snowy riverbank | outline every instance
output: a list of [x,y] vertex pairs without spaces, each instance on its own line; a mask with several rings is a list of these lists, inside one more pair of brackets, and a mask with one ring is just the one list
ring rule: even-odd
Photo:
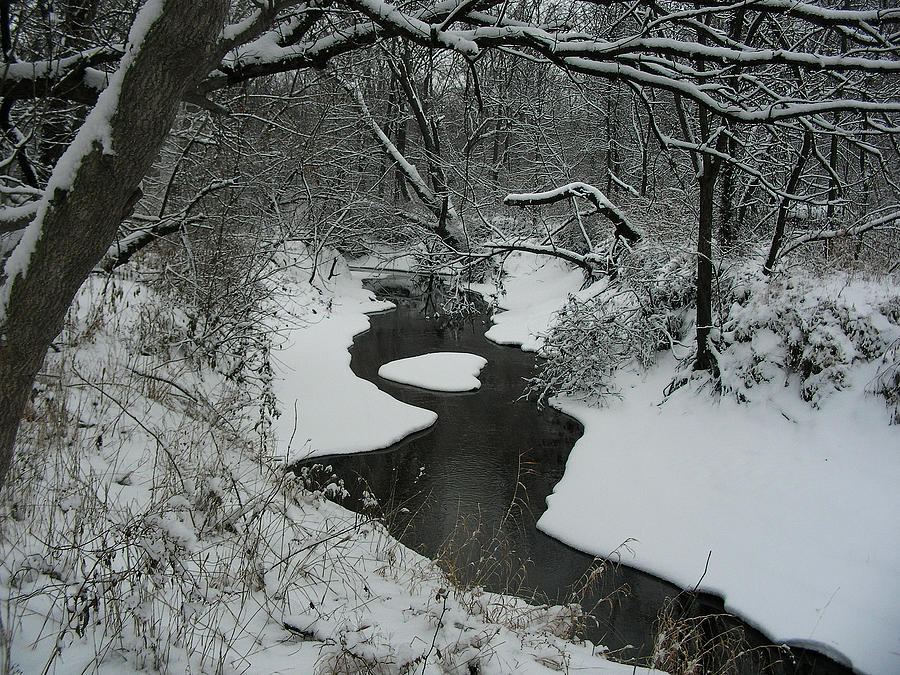
[[[288,440],[303,439],[293,448],[333,449],[338,443],[366,449],[391,442],[432,419],[434,414],[403,406],[351,375],[346,347],[368,321],[361,311],[383,308],[345,276],[333,285],[310,287],[307,270],[277,281],[283,293],[282,320],[288,315],[286,347],[274,354],[234,355],[254,362],[239,378],[231,361],[212,368],[206,356],[192,352],[185,314],[143,284],[119,279],[90,281],[81,292],[72,318],[47,360],[19,436],[16,461],[2,499],[0,661],[3,671],[30,673],[135,672],[311,673],[315,672],[442,673],[475,669],[481,673],[593,672],[626,675],[635,670],[603,659],[591,643],[574,644],[563,638],[580,617],[577,606],[532,606],[516,598],[453,587],[437,566],[396,542],[376,519],[347,511],[324,498],[335,487],[309,474],[298,476],[283,471]],[[264,378],[252,379],[270,366],[284,378],[276,385],[282,409],[298,409],[297,423],[283,414],[277,443],[267,440],[271,398]]]
[[282,413],[274,427],[277,447],[286,449],[287,463],[319,456],[360,452],[388,447],[410,434],[430,427],[436,419],[436,413],[405,404],[382,392],[372,383],[357,378],[351,371],[349,350],[354,336],[367,330],[369,324],[366,314],[391,309],[392,303],[378,300],[355,279],[341,260],[335,276],[320,275],[313,289],[301,280],[305,272],[298,274],[287,297],[285,311],[303,323],[301,329],[289,331],[273,353],[275,376],[274,390]]
[[[812,647],[867,673],[900,672],[900,531],[896,515],[900,512],[900,426],[889,426],[890,414],[882,401],[865,391],[875,372],[870,363],[851,370],[845,390],[832,393],[816,410],[800,399],[797,387],[769,381],[757,385],[752,403],[744,404],[687,385],[663,401],[663,391],[675,374],[675,362],[665,357],[647,373],[625,368],[614,381],[621,395],[598,409],[570,399],[555,399],[552,404],[580,419],[587,431],[569,456],[565,476],[551,495],[539,528],[575,547],[595,555],[619,557],[625,563],[678,583],[724,596],[727,608],[764,630],[774,641]],[[551,288],[559,308],[568,292],[577,293],[581,280],[559,263],[544,264],[524,255],[513,261],[501,306],[510,307],[487,336],[534,350],[554,308],[545,291]],[[841,280],[833,292],[864,299],[879,291],[874,285]]]

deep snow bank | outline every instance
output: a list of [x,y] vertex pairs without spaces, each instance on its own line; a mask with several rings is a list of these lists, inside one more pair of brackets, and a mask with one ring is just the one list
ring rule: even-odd
[[[702,577],[701,589],[724,596],[727,607],[761,628],[776,642],[783,641],[843,654],[859,670],[872,673],[900,672],[900,527],[896,518],[900,510],[900,426],[888,426],[889,414],[882,401],[864,392],[875,373],[872,365],[851,371],[844,391],[835,392],[815,409],[800,399],[798,391],[779,382],[760,382],[752,403],[743,405],[686,387],[659,404],[675,370],[674,362],[662,361],[648,373],[620,372],[615,383],[622,396],[601,409],[558,398],[553,404],[581,420],[586,430],[569,457],[564,476],[548,500],[548,509],[537,526],[575,547],[603,557],[617,551],[626,563],[692,588]],[[504,343],[517,338],[531,347],[551,304],[541,289],[567,286],[567,276],[560,270],[518,262],[505,301],[515,313],[498,315]],[[850,290],[843,283],[835,292],[866,294],[865,284]],[[537,307],[529,321],[529,303]]]

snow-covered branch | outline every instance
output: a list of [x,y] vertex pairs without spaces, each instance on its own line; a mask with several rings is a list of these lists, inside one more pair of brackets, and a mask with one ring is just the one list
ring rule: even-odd
[[108,74],[95,68],[99,65],[113,63],[121,59],[124,48],[103,46],[90,49],[80,53],[62,58],[36,61],[25,61],[0,64],[0,94],[5,100],[26,99],[50,95],[73,101],[90,104],[96,103],[98,95],[108,85]]
[[206,196],[216,191],[234,185],[234,180],[228,179],[214,182],[203,188],[182,208],[178,211],[160,218],[153,218],[150,225],[133,231],[116,241],[108,250],[96,267],[95,271],[108,273],[117,268],[128,263],[135,254],[153,242],[162,237],[179,231],[187,225],[202,220],[202,216],[191,217],[191,213],[198,203]]
[[596,187],[582,182],[574,182],[548,191],[537,193],[515,193],[507,195],[502,202],[506,205],[522,207],[536,205],[551,204],[572,197],[585,199],[592,203],[596,209],[610,220],[615,226],[616,234],[630,242],[634,242],[640,239],[640,234],[637,229],[632,226],[624,214],[610,202],[608,198]]
[[[751,2],[754,12],[790,15],[802,31],[804,26],[839,35],[858,32],[864,42],[839,48],[840,39],[805,41],[777,46],[777,38],[759,37],[742,42],[705,24],[694,16],[735,11],[735,3],[706,2],[689,11],[680,6],[668,14],[659,7],[650,32],[645,25],[614,39],[507,19],[499,1],[476,3],[465,0],[445,0],[414,9],[381,0],[337,0],[332,6],[286,0],[261,3],[248,16],[222,31],[217,48],[221,63],[188,98],[210,108],[205,93],[254,78],[310,67],[322,67],[340,55],[375,44],[378,40],[400,37],[427,47],[451,51],[472,59],[492,48],[513,49],[577,73],[673,92],[733,121],[756,124],[848,111],[861,114],[900,113],[900,102],[895,95],[877,96],[841,95],[842,86],[831,96],[804,96],[802,92],[782,93],[778,84],[790,68],[834,78],[840,73],[859,73],[886,76],[900,73],[900,45],[892,28],[900,21],[897,10],[838,10],[784,0]],[[7,65],[2,93],[28,98],[48,94],[92,103],[105,84],[102,73],[89,66],[119,59],[118,50],[103,47],[54,61]],[[696,69],[698,58],[706,65]]]
[[363,121],[369,128],[378,141],[382,148],[398,166],[420,200],[431,210],[439,210],[441,205],[415,166],[406,159],[384,132],[372,116],[359,88],[356,82],[339,77],[335,77],[336,81],[353,97]]
[[36,201],[17,206],[7,207],[0,209],[0,234],[10,232],[21,230],[29,224],[37,212],[39,202]]
[[502,253],[525,252],[559,258],[584,269],[589,276],[593,276],[600,268],[598,257],[591,254],[583,255],[573,251],[555,246],[548,246],[517,243],[489,243],[484,246],[493,252],[488,257]]
[[846,228],[832,229],[824,229],[812,232],[807,232],[793,238],[782,250],[779,257],[783,257],[795,250],[809,243],[859,235],[871,230],[900,227],[900,210],[894,210],[888,214],[862,222]]

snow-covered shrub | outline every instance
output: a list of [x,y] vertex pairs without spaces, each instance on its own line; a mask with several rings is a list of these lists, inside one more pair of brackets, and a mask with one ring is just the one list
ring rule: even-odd
[[585,398],[602,398],[614,392],[610,377],[620,367],[632,361],[646,367],[652,364],[660,350],[669,349],[684,338],[691,324],[687,310],[695,300],[692,259],[686,255],[670,256],[664,250],[646,247],[626,255],[620,262],[618,276],[612,280],[602,280],[583,292],[573,295],[559,312],[547,336],[542,354],[547,357],[531,385],[531,391],[541,399],[556,393]]
[[333,466],[316,463],[311,465],[294,468],[293,471],[296,475],[298,480],[305,490],[309,492],[311,496],[327,499],[341,503],[345,501],[350,495],[349,491],[346,489],[344,480],[333,473]]
[[823,291],[819,282],[806,278],[764,280],[748,276],[735,294],[718,340],[722,386],[742,401],[752,398],[752,389],[759,384],[770,382],[786,383],[791,376],[798,377],[800,396],[817,408],[830,394],[848,387],[851,369],[861,363],[883,360],[886,380],[875,388],[891,403],[894,389],[890,385],[892,372],[896,373],[896,349],[892,347],[900,337],[897,321],[891,321],[891,311],[899,303],[895,297],[875,306],[842,299],[840,293]]
[[[877,365],[877,373],[867,376],[869,391],[884,397],[896,422],[900,422],[900,298],[883,285],[799,275],[765,278],[754,268],[747,267],[718,272],[714,287],[713,324],[710,339],[719,370],[715,388],[744,401],[751,400],[761,385],[797,385],[799,396],[816,408],[833,393],[849,387],[856,369],[864,364]],[[543,353],[547,356],[530,388],[541,398],[556,393],[597,400],[614,393],[613,373],[630,362],[645,368],[653,364],[661,351],[672,349],[688,369],[695,349],[692,320],[695,312],[694,257],[689,255],[667,256],[663,249],[646,245],[620,260],[619,275],[571,296],[556,317],[546,337]]]
[[882,396],[891,411],[893,424],[900,424],[900,346],[896,343],[885,354],[880,361],[880,367],[871,385],[870,392]]

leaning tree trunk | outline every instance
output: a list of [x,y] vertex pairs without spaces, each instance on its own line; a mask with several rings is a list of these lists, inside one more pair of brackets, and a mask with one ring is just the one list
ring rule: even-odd
[[48,347],[60,331],[66,313],[78,288],[112,243],[131,198],[167,136],[184,93],[208,72],[215,42],[223,26],[229,3],[224,0],[166,0],[146,4],[137,17],[122,64],[68,151],[57,164],[39,211],[7,263],[5,285],[0,292],[0,487],[5,481],[11,462],[19,422]]
[[[770,276],[774,269],[784,237],[785,229],[790,202],[790,197],[784,196],[780,202],[774,231],[768,255],[762,271],[766,276]],[[805,164],[812,149],[813,141],[812,132],[807,129],[804,133],[802,144],[797,160],[790,175],[785,189],[788,194],[793,194],[797,189]]]

